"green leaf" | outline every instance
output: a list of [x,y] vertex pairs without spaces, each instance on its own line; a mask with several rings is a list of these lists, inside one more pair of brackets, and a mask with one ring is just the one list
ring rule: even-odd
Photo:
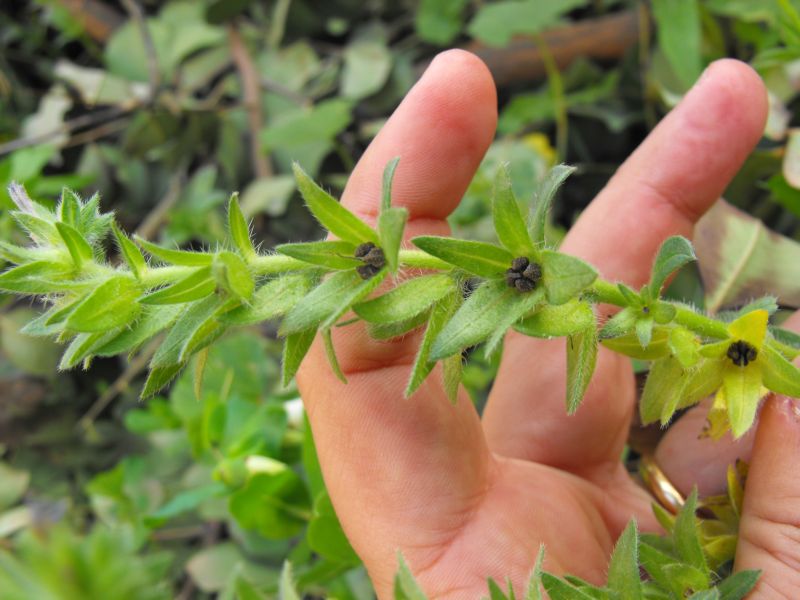
[[542,573],[542,583],[550,599],[551,600],[595,600],[592,596],[582,591],[578,588],[555,576],[548,573]]
[[294,162],[293,169],[298,187],[309,209],[319,222],[327,229],[342,240],[358,245],[367,242],[379,243],[377,233],[316,184],[302,169],[298,164]]
[[678,326],[671,329],[668,338],[668,345],[671,352],[680,362],[685,369],[692,367],[697,364],[700,358],[699,349],[700,345],[700,341],[694,333],[685,327]]
[[702,572],[705,576],[704,587],[708,587],[710,583],[708,566],[703,552],[698,521],[696,516],[697,504],[697,489],[695,488],[686,500],[676,519],[673,534],[676,549],[679,554],[688,564]]
[[654,323],[653,319],[647,318],[640,318],[636,320],[635,328],[636,336],[642,348],[647,348],[652,338],[653,329]]
[[195,302],[187,307],[172,327],[153,357],[150,364],[151,368],[154,369],[185,362],[182,358],[189,343],[194,339],[196,334],[204,328],[220,306],[220,300],[215,297],[209,297]]
[[54,245],[59,244],[62,239],[53,222],[37,216],[28,213],[16,211],[12,211],[12,216],[24,231],[26,231],[31,239],[38,244],[50,244]]
[[524,600],[543,600],[541,592],[541,588],[542,572],[545,553],[545,545],[541,543],[536,561],[529,578],[526,588]]
[[[639,309],[630,306],[623,309],[606,322],[599,333],[600,340],[609,341],[618,339],[630,333],[635,333],[635,329],[638,317],[640,313]],[[646,350],[646,347],[641,345],[638,341],[638,336],[636,336],[637,342],[641,349]]]
[[429,315],[429,311],[423,311],[417,315],[408,319],[401,321],[382,323],[367,323],[367,330],[371,338],[378,340],[389,340],[406,334],[424,324],[428,319]]
[[652,580],[657,583],[660,587],[668,590],[672,590],[672,583],[666,569],[671,565],[675,564],[678,559],[665,553],[643,541],[639,545],[639,561]]
[[284,563],[280,579],[278,592],[279,600],[301,600],[301,597],[295,586],[295,583],[291,564],[287,559]]
[[513,326],[515,330],[529,336],[548,339],[549,338],[567,336],[576,333],[589,327],[595,327],[595,314],[590,305],[586,302],[574,299],[560,305],[545,305],[537,309],[533,315],[524,318]]
[[328,328],[321,331],[327,359],[335,376],[343,383],[347,384],[347,380],[341,369],[335,350],[332,339],[331,330]]
[[151,306],[145,307],[136,322],[122,330],[119,334],[105,344],[95,349],[94,353],[98,356],[114,356],[137,349],[147,340],[171,325],[178,317],[185,307],[178,305],[165,305],[163,306]]
[[218,287],[225,290],[234,297],[244,301],[249,301],[253,294],[255,287],[255,283],[246,263],[240,256],[228,251],[220,251],[215,255],[212,267],[212,272]]
[[138,283],[129,276],[120,275],[111,277],[94,289],[71,313],[67,319],[66,324],[67,328],[77,331],[86,332],[102,332],[126,325],[133,321],[140,312],[141,307],[136,300],[142,294]]
[[443,369],[443,388],[446,396],[452,404],[456,404],[458,399],[458,393],[463,373],[463,364],[461,356],[458,354],[442,360]]
[[219,482],[213,482],[181,491],[156,510],[146,515],[143,520],[148,527],[161,527],[168,521],[189,511],[195,510],[202,504],[208,500],[226,495],[227,490],[226,486]]
[[690,596],[689,595],[689,600],[719,600],[720,597],[718,589],[713,588],[712,589],[704,590],[696,592]]
[[560,17],[575,8],[586,5],[588,0],[550,0],[545,3],[534,0],[508,0],[482,5],[468,26],[467,30],[470,35],[491,46],[506,46],[514,35],[523,34],[529,36],[540,32],[546,28],[557,23]]
[[654,262],[650,283],[650,288],[655,296],[657,297],[667,278],[674,272],[690,262],[696,260],[694,249],[690,241],[682,236],[672,236],[666,240],[660,247]]
[[323,491],[317,497],[314,503],[313,516],[306,534],[309,545],[314,551],[330,561],[352,565],[360,564],[360,559],[351,546],[344,533],[327,491]]
[[689,89],[699,77],[702,71],[702,58],[701,53],[702,31],[700,10],[697,0],[654,0],[652,6],[654,18],[657,26],[659,45],[681,83],[684,89],[675,91],[681,92]]
[[719,360],[712,359],[708,360],[703,360],[695,367],[687,372],[687,378],[683,387],[681,400],[677,408],[684,408],[697,403],[719,389],[722,384],[722,376],[724,369],[723,365]]
[[148,241],[138,236],[134,236],[135,242],[151,255],[167,263],[184,266],[207,266],[212,264],[214,258],[212,254],[200,252],[195,252],[164,248]]
[[430,360],[437,360],[460,353],[463,349],[474,345],[482,341],[492,334],[509,313],[526,304],[528,294],[521,293],[507,286],[505,281],[486,281],[478,287],[459,309],[438,335],[432,346]]
[[310,290],[312,286],[312,281],[307,275],[299,274],[281,276],[271,280],[259,288],[254,294],[250,303],[234,309],[220,316],[220,321],[227,325],[251,325],[283,315],[292,309]]
[[593,325],[567,338],[567,377],[566,402],[568,415],[576,412],[580,405],[590,382],[596,365],[598,349],[597,331]]
[[355,303],[365,297],[380,285],[385,275],[385,271],[380,272],[371,278],[364,281],[355,271],[343,271],[334,273],[299,301],[285,317],[279,330],[281,335],[286,335],[321,326],[321,328],[333,326],[338,319]]
[[414,578],[402,555],[398,551],[398,561],[399,565],[394,580],[394,600],[428,600],[426,596]]
[[58,219],[62,222],[74,227],[78,228],[80,224],[81,200],[71,189],[63,188],[59,204],[57,210]]
[[349,241],[336,241],[325,241],[306,243],[283,244],[276,247],[276,251],[305,262],[329,268],[342,270],[354,269],[364,263],[354,256],[356,246]]
[[608,569],[608,581],[607,585],[615,595],[618,600],[639,600],[643,598],[642,586],[640,578],[638,559],[638,534],[635,522],[631,521],[618,539],[611,557]]
[[764,386],[774,392],[797,398],[800,398],[800,369],[790,362],[766,343],[762,348],[759,360],[763,360],[762,372],[763,382]]
[[718,584],[717,588],[720,594],[720,600],[743,600],[747,595],[756,585],[761,574],[760,570],[748,570],[744,571],[740,571],[731,575]]
[[647,377],[639,405],[640,416],[643,426],[660,420],[663,426],[667,423],[676,409],[682,397],[683,385],[685,381],[684,370],[680,363],[675,357],[669,355],[654,362]]
[[545,250],[541,252],[541,256],[543,272],[543,283],[546,289],[548,302],[558,305],[563,304],[577,296],[585,289],[594,282],[597,277],[597,271],[587,263],[577,258],[557,252]]
[[282,384],[287,387],[297,372],[304,358],[311,346],[316,336],[316,327],[311,328],[290,334],[285,338],[282,357]]
[[486,278],[495,278],[500,277],[510,268],[514,257],[506,249],[484,242],[432,236],[421,236],[412,239],[412,243],[419,248],[432,255],[467,272]]
[[416,277],[408,280],[388,292],[376,298],[354,305],[353,309],[357,315],[368,322],[380,324],[401,322],[408,320],[424,312],[454,289],[455,283],[450,276],[443,274]]
[[139,298],[139,302],[143,304],[161,305],[166,304],[180,304],[200,299],[214,293],[216,284],[212,276],[211,266],[199,268],[182,279],[173,284]]
[[91,246],[77,230],[73,227],[64,223],[56,222],[55,226],[67,249],[76,267],[81,268],[84,264],[93,260],[93,251]]
[[168,384],[180,371],[184,365],[182,364],[173,364],[163,367],[155,368],[150,371],[141,394],[141,399],[146,399],[156,394]]
[[408,398],[415,392],[431,372],[435,364],[430,358],[430,352],[434,342],[445,325],[456,311],[462,302],[460,289],[439,300],[432,309],[424,335],[416,356],[404,395]]
[[269,471],[258,471],[251,475],[244,486],[230,494],[228,506],[231,514],[241,527],[254,531],[266,538],[273,540],[286,539],[296,535],[304,528],[310,516],[310,504],[305,483],[296,473],[285,465],[273,459],[265,459],[272,463]]
[[462,29],[464,8],[468,5],[468,0],[422,0],[416,12],[415,27],[420,38],[428,42],[442,46],[449,45]]
[[[545,244],[545,231],[549,213],[555,194],[564,182],[577,168],[561,164],[552,168],[536,188],[532,205],[532,213],[529,227],[530,235],[534,244],[541,245]],[[542,5],[538,10],[544,10]]]
[[378,21],[358,28],[345,48],[343,54],[344,62],[341,75],[340,93],[343,97],[355,100],[359,100],[373,95],[381,90],[386,83],[392,71],[393,55],[387,45],[387,34]]
[[494,227],[500,242],[514,257],[532,257],[536,256],[536,250],[530,237],[523,217],[513,191],[508,166],[504,164],[499,168],[495,177],[492,204]]
[[141,278],[142,274],[147,270],[147,264],[144,257],[138,247],[112,222],[112,227],[119,251],[122,255],[125,261],[137,279]]
[[23,294],[46,294],[64,290],[85,288],[92,285],[91,281],[75,282],[68,279],[73,273],[73,267],[47,261],[37,261],[15,267],[5,271],[0,276],[0,290],[8,291]]
[[395,157],[387,163],[383,173],[382,186],[382,192],[381,213],[390,209],[392,196],[392,185],[397,166],[400,160],[400,157]]
[[105,343],[116,335],[116,331],[108,332],[82,333],[74,337],[68,347],[66,348],[59,364],[59,370],[69,370],[92,354],[94,349]]
[[734,438],[738,438],[742,435],[752,426],[762,394],[762,370],[758,361],[747,366],[738,367],[732,364],[726,365],[723,376],[722,389],[727,407],[728,416]]
[[543,302],[544,292],[541,288],[531,292],[520,294],[521,298],[516,302],[509,306],[507,311],[501,315],[496,322],[494,330],[487,340],[484,349],[485,356],[488,358],[493,354],[503,340],[508,329],[514,325],[523,317],[535,309],[539,304]]
[[246,260],[249,260],[256,257],[256,252],[251,238],[249,225],[241,209],[238,199],[238,192],[231,195],[228,206],[228,227],[230,236],[235,246]]
[[389,270],[393,274],[397,272],[399,264],[399,253],[403,238],[403,234],[408,217],[408,210],[404,208],[389,208],[382,210],[378,218],[378,233],[380,240],[380,247],[382,248]]

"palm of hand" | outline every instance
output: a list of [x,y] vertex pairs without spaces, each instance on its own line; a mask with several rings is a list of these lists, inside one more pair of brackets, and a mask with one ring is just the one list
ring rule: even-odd
[[[634,484],[619,461],[627,436],[635,401],[634,379],[628,360],[601,350],[595,375],[579,413],[568,417],[564,410],[565,365],[563,340],[535,340],[511,333],[506,339],[503,361],[482,419],[463,392],[455,406],[446,399],[437,369],[410,400],[401,397],[419,341],[418,333],[385,343],[372,340],[360,326],[337,329],[333,338],[348,385],[341,384],[330,372],[319,339],[312,348],[298,376],[328,489],[348,537],[368,568],[380,598],[390,598],[399,549],[431,598],[473,598],[485,595],[488,576],[523,586],[541,543],[547,545],[546,569],[602,582],[614,542],[632,516],[643,530],[656,530],[648,495]],[[761,134],[766,110],[764,89],[754,73],[738,62],[718,62],[631,157],[573,227],[561,250],[590,260],[606,277],[638,286],[648,278],[651,259],[667,235],[691,235],[692,224],[716,200]],[[446,217],[457,204],[494,135],[497,103],[491,78],[480,60],[464,52],[452,51],[438,57],[374,141],[354,171],[341,201],[367,218],[376,213],[383,167],[393,156],[401,156],[393,191],[394,201],[410,210],[407,236],[447,233]],[[672,443],[689,451],[674,459],[673,479],[692,485],[699,465],[705,469],[697,483],[709,491],[718,487],[727,464],[746,447],[729,443],[724,452],[697,441],[697,427],[676,428]]]

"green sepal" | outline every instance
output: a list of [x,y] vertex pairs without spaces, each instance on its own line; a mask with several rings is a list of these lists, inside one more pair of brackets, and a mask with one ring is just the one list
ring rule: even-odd
[[542,583],[550,599],[551,600],[596,600],[592,596],[567,582],[547,572],[542,574]]
[[664,357],[670,355],[670,350],[668,346],[668,336],[667,329],[657,326],[653,330],[653,334],[650,342],[647,348],[642,347],[636,335],[632,333],[627,334],[617,337],[601,339],[602,345],[620,354],[641,360],[656,360]]
[[256,251],[251,238],[249,225],[241,209],[238,198],[238,193],[233,193],[229,199],[228,208],[228,226],[229,234],[235,246],[246,260],[250,260],[256,257]]
[[726,365],[723,374],[722,389],[727,407],[727,411],[732,433],[735,439],[741,437],[753,424],[758,406],[762,396],[762,369],[759,360],[746,366]]
[[227,325],[251,325],[281,316],[289,311],[312,289],[313,280],[304,274],[290,274],[270,280],[255,291],[250,303],[236,308],[220,316],[220,321]]
[[542,542],[537,555],[537,558],[526,585],[524,600],[543,600],[541,592],[541,583],[545,551],[545,546]]
[[283,244],[276,247],[276,251],[296,259],[312,264],[339,270],[354,269],[364,263],[353,255],[357,246],[348,241],[330,240],[317,242],[303,243]]
[[92,262],[93,258],[93,251],[91,246],[84,238],[80,232],[70,225],[60,222],[56,222],[55,226],[74,263],[77,268],[81,268],[85,263]]
[[220,251],[215,255],[212,265],[212,272],[218,288],[226,291],[234,297],[244,301],[249,301],[254,293],[255,283],[246,263],[239,255],[229,251]]
[[348,241],[356,245],[367,242],[380,243],[376,232],[315,183],[303,170],[298,163],[293,163],[293,170],[299,190],[309,210],[326,229],[342,240]]
[[296,374],[304,358],[308,352],[316,336],[317,331],[316,326],[308,329],[303,330],[287,335],[284,341],[282,356],[282,385],[287,387]]
[[520,299],[509,306],[507,311],[499,317],[495,325],[494,330],[487,339],[484,348],[484,355],[488,360],[498,348],[503,340],[508,330],[524,317],[536,309],[544,300],[545,291],[540,288],[527,293],[520,294]]
[[677,310],[675,306],[667,302],[660,301],[656,301],[651,309],[652,319],[658,324],[664,325],[673,321],[677,313]]
[[210,266],[214,259],[213,254],[202,252],[196,252],[165,248],[150,242],[138,236],[134,236],[134,239],[137,244],[152,256],[164,262],[176,265],[185,266]]
[[201,299],[213,293],[217,287],[213,277],[211,266],[206,266],[200,268],[173,284],[139,298],[139,302],[145,304],[180,304]]
[[138,247],[112,222],[112,230],[116,240],[118,248],[126,263],[136,278],[140,279],[143,274],[147,269],[147,263],[144,257]]
[[388,208],[380,212],[377,224],[380,246],[383,251],[388,268],[390,273],[395,274],[399,266],[399,253],[403,238],[404,231],[409,215],[407,208]]
[[604,341],[620,338],[635,331],[636,323],[640,312],[637,307],[626,307],[610,318],[599,331],[599,338]]
[[697,489],[695,488],[687,499],[676,518],[673,533],[676,550],[684,561],[704,574],[705,578],[704,587],[708,587],[710,583],[710,573],[702,547],[698,520],[696,516],[697,504]]
[[87,280],[81,281],[74,281],[70,279],[74,271],[74,267],[48,261],[37,261],[14,267],[0,274],[0,290],[24,294],[47,294],[59,291],[76,290],[93,287],[93,283]]
[[642,348],[646,349],[651,342],[654,325],[654,322],[652,318],[637,318],[635,325],[635,330],[636,336]]
[[[34,242],[41,244],[59,245],[62,239],[55,225],[52,221],[27,212],[12,211],[11,215],[18,224],[28,235]],[[52,214],[49,218],[52,219]]]
[[389,161],[384,169],[382,180],[382,188],[381,213],[390,209],[392,196],[392,185],[396,170],[400,160],[400,157],[396,157]]
[[639,405],[640,420],[644,426],[657,421],[665,425],[674,413],[682,398],[682,389],[685,381],[684,370],[679,361],[670,354],[654,362],[648,374]]
[[731,344],[731,340],[725,340],[701,345],[699,349],[700,355],[706,358],[721,358],[725,356]]
[[204,334],[210,330],[215,329],[215,324],[211,319],[222,304],[219,298],[212,296],[195,302],[188,306],[174,324],[151,360],[150,367],[154,369],[184,362],[191,353],[188,349],[190,345],[195,345],[195,349],[199,349],[198,338],[198,333]]
[[347,385],[347,380],[341,369],[334,347],[332,337],[331,331],[329,328],[321,331],[323,341],[327,359],[335,376],[343,383]]
[[13,264],[24,264],[41,260],[45,261],[56,257],[59,251],[44,247],[26,247],[13,244],[0,240],[0,259]]
[[85,359],[94,353],[95,348],[100,347],[115,336],[118,332],[117,330],[88,333],[81,333],[74,337],[63,353],[58,368],[60,370],[67,370],[72,368]]
[[542,264],[543,276],[542,280],[547,293],[548,302],[555,305],[563,304],[576,297],[585,289],[593,283],[597,277],[597,272],[592,266],[578,258],[565,254],[553,251],[545,250],[540,253]]
[[684,327],[679,326],[671,328],[668,338],[668,345],[671,352],[680,362],[683,367],[687,369],[697,364],[700,359],[700,355],[699,351],[700,345],[700,341],[695,333]]
[[574,299],[560,305],[546,305],[539,307],[533,315],[525,317],[514,325],[515,330],[525,335],[546,339],[571,335],[591,326],[595,327],[595,315],[590,304],[584,301]]
[[367,322],[367,330],[371,338],[378,340],[386,340],[395,338],[406,334],[424,324],[428,319],[429,315],[429,311],[424,311],[408,319],[401,321],[382,323],[371,323]]
[[628,306],[635,307],[640,307],[642,304],[642,300],[640,296],[631,288],[622,282],[618,282],[617,287],[626,302]]
[[427,310],[434,304],[454,289],[455,283],[450,276],[442,274],[416,277],[402,283],[390,291],[375,298],[360,303],[353,306],[354,313],[366,321],[378,324],[399,322],[409,320]]
[[484,242],[433,236],[420,236],[411,240],[414,245],[426,252],[469,273],[486,278],[499,278],[510,268],[514,256],[504,248]]
[[744,600],[747,596],[755,587],[761,574],[761,570],[748,570],[744,571],[740,571],[731,575],[722,581],[717,586],[720,596],[720,600]]
[[593,325],[567,337],[567,370],[566,405],[568,414],[574,414],[580,406],[592,377],[596,366],[598,350],[598,341],[596,327]]
[[663,589],[672,591],[672,583],[665,569],[670,565],[674,564],[678,559],[674,556],[668,554],[644,541],[641,541],[639,545],[639,560],[641,565],[650,577],[653,582]]
[[690,262],[696,260],[696,256],[694,250],[690,241],[682,236],[673,236],[664,241],[659,250],[655,259],[649,286],[654,296],[658,296],[667,278],[674,272]]
[[570,166],[560,164],[551,169],[537,187],[532,204],[532,214],[529,226],[530,236],[534,244],[541,246],[545,244],[545,231],[551,205],[556,193],[563,183],[576,169]]
[[124,329],[111,340],[95,349],[94,354],[98,356],[114,356],[135,351],[146,341],[174,323],[185,307],[179,305],[146,306],[134,324]]
[[334,273],[298,302],[283,320],[279,331],[280,335],[284,336],[311,328],[323,328],[333,326],[338,319],[352,306],[377,288],[385,277],[386,273],[384,269],[371,278],[364,281],[355,271],[343,271]]
[[536,249],[531,239],[518,203],[513,192],[508,166],[504,164],[498,168],[494,183],[492,206],[492,211],[495,231],[500,242],[514,257],[532,257],[536,255]]
[[686,380],[683,386],[681,399],[676,409],[686,408],[699,402],[719,389],[722,384],[724,365],[721,361],[713,359],[703,359],[695,367],[687,371]]
[[616,542],[615,547],[610,559],[608,570],[608,579],[607,586],[615,597],[626,600],[643,600],[642,584],[640,577],[638,555],[638,547],[639,543],[636,523],[632,520],[627,526]]
[[398,568],[395,575],[394,584],[394,600],[428,600],[428,598],[419,586],[412,574],[401,553],[399,551],[397,555],[398,563]]
[[129,276],[120,275],[111,277],[94,289],[70,314],[66,321],[66,328],[81,332],[101,332],[118,327],[124,326],[132,322],[140,312],[141,307],[136,301],[141,293],[141,289],[137,281]]
[[67,188],[63,188],[56,211],[56,215],[60,221],[76,228],[80,228],[81,201],[75,192]]
[[461,355],[456,354],[442,360],[443,372],[443,387],[445,395],[452,404],[456,404],[458,399],[458,393],[463,374],[463,364]]
[[185,365],[181,364],[173,364],[163,367],[151,369],[140,396],[144,400],[156,394],[172,381],[182,369]]
[[774,392],[785,395],[800,398],[800,369],[785,358],[776,350],[766,344],[762,348],[760,355],[758,358],[759,362],[763,362],[762,367],[762,371],[763,383],[765,387]]

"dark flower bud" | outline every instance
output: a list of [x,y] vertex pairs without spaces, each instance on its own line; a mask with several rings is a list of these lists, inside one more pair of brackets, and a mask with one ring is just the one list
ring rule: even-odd
[[521,292],[529,292],[535,289],[542,276],[541,265],[532,262],[526,257],[518,257],[513,259],[511,267],[505,273],[505,279],[508,286],[512,287]]
[[513,259],[511,268],[515,271],[521,272],[529,266],[529,262],[528,258],[524,257],[518,257]]
[[529,292],[533,290],[536,286],[534,282],[526,278],[522,277],[514,281],[514,286],[518,291],[523,292]]
[[354,256],[362,260],[364,264],[356,268],[359,275],[365,280],[371,278],[381,270],[386,264],[384,252],[372,242],[367,242],[358,246],[354,252]]
[[372,249],[376,247],[374,243],[368,242],[359,245],[356,249],[354,255],[357,258],[362,258],[368,254]]
[[742,340],[737,340],[728,347],[727,356],[736,366],[746,366],[751,362],[755,360],[757,356],[757,350],[750,344]]
[[523,270],[522,274],[524,277],[534,282],[534,283],[538,282],[542,275],[541,267],[536,263],[531,263]]

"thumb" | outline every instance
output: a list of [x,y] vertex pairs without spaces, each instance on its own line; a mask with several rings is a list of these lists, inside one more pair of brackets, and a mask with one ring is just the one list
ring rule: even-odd
[[800,402],[783,396],[772,396],[767,401],[762,411],[754,445],[752,459],[747,480],[735,565],[736,570],[758,569],[763,572],[752,598],[797,598],[800,587]]

